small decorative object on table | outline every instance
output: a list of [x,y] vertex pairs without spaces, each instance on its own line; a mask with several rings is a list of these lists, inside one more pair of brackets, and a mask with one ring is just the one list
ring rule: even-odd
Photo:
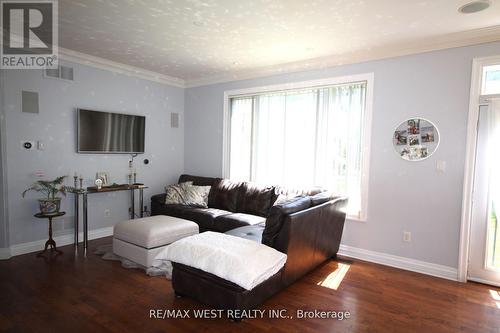
[[110,177],[108,172],[97,172],[96,175],[96,180],[99,179],[102,181],[102,186],[107,186],[109,183]]
[[52,219],[55,217],[59,217],[65,215],[65,212],[59,212],[55,214],[48,214],[38,213],[34,215],[35,217],[40,218],[47,218],[49,222],[49,239],[46,241],[45,246],[43,251],[37,254],[37,258],[43,255],[47,250],[50,247],[51,252],[54,251],[58,254],[63,254],[63,252],[62,251],[57,249],[56,244],[52,237]]
[[22,197],[24,198],[27,192],[32,191],[40,192],[44,194],[47,198],[38,199],[40,209],[40,213],[45,215],[52,214],[58,214],[60,207],[61,198],[56,196],[59,192],[65,196],[68,189],[67,186],[62,185],[66,176],[61,176],[51,181],[41,180],[34,183],[31,187],[27,189],[22,193]]

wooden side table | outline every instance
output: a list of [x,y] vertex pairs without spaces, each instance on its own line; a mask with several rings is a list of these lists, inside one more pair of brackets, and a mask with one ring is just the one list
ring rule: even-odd
[[38,213],[34,215],[34,216],[38,218],[47,218],[49,222],[49,239],[46,241],[44,250],[36,255],[39,257],[43,255],[47,250],[50,245],[50,250],[62,255],[64,253],[56,248],[56,244],[52,237],[52,219],[56,217],[59,217],[65,215],[65,212],[57,212],[59,213],[49,214]]

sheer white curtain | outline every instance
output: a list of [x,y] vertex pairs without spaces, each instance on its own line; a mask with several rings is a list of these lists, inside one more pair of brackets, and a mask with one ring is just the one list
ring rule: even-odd
[[[500,217],[500,154],[498,153],[500,148],[500,99],[495,99],[490,102],[488,113],[488,130],[487,153],[487,164],[489,171],[489,203],[488,226],[492,214],[496,214],[497,224]],[[488,249],[488,257],[493,261],[496,256],[500,255],[500,253],[495,253],[496,245],[500,240],[495,237],[496,230],[489,229],[488,236],[491,240],[487,243],[493,247]]]
[[362,151],[363,133],[363,123],[365,108],[365,100],[366,88],[365,84],[348,85],[328,88],[320,91],[316,152],[315,175],[314,183],[319,185],[347,195],[349,199],[348,212],[352,215],[358,215],[361,207]]
[[230,178],[237,180],[251,180],[251,166],[252,138],[251,131],[252,133],[253,102],[253,98],[235,98],[231,100],[230,129]]
[[318,88],[262,94],[231,100],[231,121],[230,178],[273,184],[281,184],[296,188],[307,187],[314,185],[323,187],[349,196],[349,213],[355,215],[359,214],[361,199],[361,183],[362,141],[366,83],[361,83]]

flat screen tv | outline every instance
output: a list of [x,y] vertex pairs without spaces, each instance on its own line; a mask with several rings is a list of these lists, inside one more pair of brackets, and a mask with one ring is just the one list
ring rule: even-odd
[[83,109],[78,109],[78,120],[77,129],[78,127],[77,150],[80,153],[106,153],[131,154],[144,153],[145,139],[145,117],[141,116],[98,111]]

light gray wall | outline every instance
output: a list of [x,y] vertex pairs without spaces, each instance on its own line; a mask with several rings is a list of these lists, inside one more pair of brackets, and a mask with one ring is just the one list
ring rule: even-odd
[[4,156],[5,146],[5,119],[3,99],[3,88],[4,84],[3,71],[0,71],[0,249],[9,247],[8,220],[6,205],[7,196],[6,189],[4,185],[5,177],[4,178],[5,168],[5,160]]
[[[371,146],[368,219],[364,222],[347,221],[342,244],[453,267],[457,267],[467,120],[472,58],[500,54],[500,42],[482,45],[452,49],[370,62],[234,82],[187,89],[185,95],[185,171],[197,175],[220,176],[222,171],[222,144],[223,92],[227,90],[371,72],[375,73],[374,101]],[[406,118],[415,116],[424,117],[434,122],[440,130],[441,142],[437,152],[428,159],[420,162],[407,162],[398,157],[393,150],[392,137],[395,127]],[[448,170],[443,174],[435,169],[438,160],[446,161]],[[412,232],[412,243],[405,243],[402,239],[403,230]]]
[[[74,83],[45,77],[40,70],[4,70],[4,105],[6,115],[6,143],[7,175],[10,245],[43,239],[47,238],[47,221],[34,219],[33,214],[37,212],[37,194],[31,192],[25,200],[21,198],[22,191],[36,179],[35,172],[43,171],[46,179],[62,175],[70,175],[67,184],[72,184],[75,170],[85,177],[85,186],[91,185],[97,171],[108,171],[112,182],[125,183],[130,155],[85,155],[76,153],[76,108],[83,108],[146,115],[146,153],[137,157],[134,162],[138,172],[138,180],[151,187],[145,191],[145,203],[149,206],[150,195],[162,192],[165,184],[175,182],[183,168],[184,135],[183,128],[184,90],[87,66],[65,63],[74,67]],[[128,218],[129,196],[127,192],[106,193],[89,195],[89,229],[95,229],[111,226],[117,222]],[[62,209],[68,213],[64,219],[55,220],[55,235],[72,233],[73,197],[69,195],[63,200]],[[22,90],[39,92],[39,114],[21,113],[21,94]],[[45,151],[27,151],[21,148],[21,140],[44,141]],[[170,112],[180,113],[181,124],[179,128],[170,128]],[[146,166],[142,162],[144,158],[150,158],[151,164]],[[105,215],[106,208],[110,210],[110,216]]]

